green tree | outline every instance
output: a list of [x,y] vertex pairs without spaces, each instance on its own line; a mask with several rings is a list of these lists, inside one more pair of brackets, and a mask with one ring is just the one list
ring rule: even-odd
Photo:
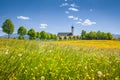
[[10,36],[14,31],[14,25],[10,19],[5,19],[7,20],[3,23],[2,27],[3,33],[4,31],[7,35],[8,33],[8,38],[10,38]]
[[28,31],[29,39],[32,40],[36,39],[36,33],[34,29],[31,29]]
[[51,35],[51,39],[54,39],[54,35],[53,34],[49,34]]
[[17,38],[21,40],[25,39],[25,37],[20,35],[20,36]]
[[19,27],[18,31],[17,31],[20,36],[19,35],[19,39],[25,39],[25,35],[27,34],[27,31],[25,27],[24,26],[20,26],[22,27]]
[[84,30],[82,30],[81,37],[83,40],[86,39],[86,31]]
[[81,39],[81,36],[77,35],[79,36],[76,36],[76,39],[79,40]]
[[95,41],[97,38],[96,32],[92,32],[92,31],[88,33],[87,34],[87,39],[92,40],[94,39]]
[[40,33],[41,37],[41,39],[46,39],[47,37],[47,33],[45,31],[41,31]]
[[62,36],[59,36],[59,40],[63,40]]
[[50,40],[51,38],[51,34],[45,34],[47,35],[47,39]]
[[53,39],[56,40],[58,39],[56,34],[53,34]]
[[73,40],[73,36],[69,36],[69,40]]
[[64,40],[67,40],[67,36],[64,36]]
[[99,31],[97,31],[96,36],[97,36],[97,40],[101,40],[102,38],[102,33]]
[[36,38],[40,38],[40,32],[36,32]]
[[113,37],[111,33],[109,31],[108,34],[107,32],[108,40],[112,40]]
[[75,36],[73,36],[73,38],[75,41],[77,37]]

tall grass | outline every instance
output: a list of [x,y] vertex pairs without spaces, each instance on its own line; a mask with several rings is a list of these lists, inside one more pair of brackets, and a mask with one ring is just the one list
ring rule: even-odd
[[65,44],[57,44],[60,42],[48,42],[34,41],[30,41],[14,40],[0,39],[0,80],[46,80],[119,80],[120,78],[120,50],[118,49],[108,49],[84,47],[73,47],[69,45]]

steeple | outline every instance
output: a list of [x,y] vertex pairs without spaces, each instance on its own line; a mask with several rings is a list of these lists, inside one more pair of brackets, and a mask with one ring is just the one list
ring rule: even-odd
[[72,37],[74,34],[74,26],[71,26]]

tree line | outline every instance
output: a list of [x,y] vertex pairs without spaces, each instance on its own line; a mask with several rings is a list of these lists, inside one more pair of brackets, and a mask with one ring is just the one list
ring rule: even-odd
[[[107,33],[99,31],[95,32],[91,31],[92,32],[87,32],[84,30],[83,29],[81,35],[75,36],[59,36],[58,38],[56,34],[49,34],[44,31],[38,32],[36,32],[33,28],[28,30],[27,32],[27,30],[24,26],[20,26],[18,30],[17,31],[17,32],[19,35],[18,39],[25,39],[26,37],[24,36],[28,35],[29,36],[29,40],[37,40],[35,39],[44,40],[58,40],[56,39],[63,40],[112,40],[113,38],[112,34],[109,32]],[[10,19],[6,19],[2,26],[2,31],[8,34],[8,38],[10,38],[10,36],[14,31],[14,25]]]
[[[18,30],[17,29],[17,34],[19,34],[18,40],[19,39],[25,39],[26,37],[24,36],[28,35],[29,36],[29,40],[33,40],[37,39],[44,40],[57,40],[57,36],[54,34],[50,34],[52,33],[48,34],[48,33],[44,31],[38,32],[36,32],[33,28],[27,31],[27,30],[24,26],[20,26]],[[14,25],[10,19],[5,19],[7,20],[3,23],[2,27],[2,31],[6,33],[7,35],[8,33],[8,38],[10,38],[10,35],[13,34],[14,30]]]
[[112,40],[113,38],[112,34],[109,32],[107,33],[99,31],[95,32],[92,31],[87,33],[85,30],[82,30],[81,37],[82,40]]

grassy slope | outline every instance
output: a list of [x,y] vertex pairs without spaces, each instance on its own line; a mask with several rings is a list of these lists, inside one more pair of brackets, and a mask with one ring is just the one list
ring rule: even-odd
[[[40,80],[41,78],[41,76],[48,80],[53,80],[64,79],[69,80],[67,79],[72,79],[77,80],[75,79],[86,80],[101,80],[106,79],[104,80],[120,79],[120,52],[119,48],[120,46],[118,46],[120,42],[118,41],[70,41],[64,42],[66,41],[56,42],[48,42],[34,41],[30,41],[14,40],[0,39],[0,80],[12,79],[13,80],[17,79],[18,80]],[[111,43],[111,47],[105,47],[105,45],[110,45]],[[104,43],[104,47],[100,45]]]

